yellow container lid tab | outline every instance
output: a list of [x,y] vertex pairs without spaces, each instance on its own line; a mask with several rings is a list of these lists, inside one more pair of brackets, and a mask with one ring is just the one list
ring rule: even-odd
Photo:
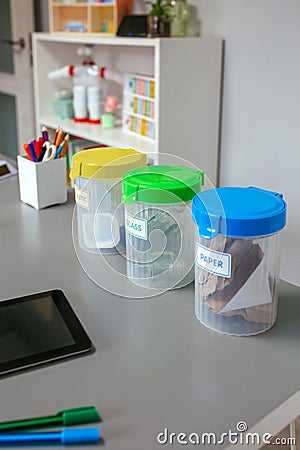
[[70,178],[75,179],[79,177],[100,179],[105,178],[122,178],[123,173],[131,169],[147,165],[147,155],[134,149],[128,148],[101,147],[81,151],[75,154],[72,159],[72,168],[70,174]]

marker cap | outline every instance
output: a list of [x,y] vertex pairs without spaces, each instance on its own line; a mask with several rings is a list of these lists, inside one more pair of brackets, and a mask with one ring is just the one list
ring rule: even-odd
[[87,428],[85,429],[71,429],[63,430],[61,433],[61,443],[64,444],[92,443],[97,442],[100,440],[100,431],[96,428]]

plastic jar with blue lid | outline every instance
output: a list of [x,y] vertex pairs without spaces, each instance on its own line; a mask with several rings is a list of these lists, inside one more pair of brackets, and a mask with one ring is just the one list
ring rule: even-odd
[[196,245],[195,292],[195,309],[198,320],[207,327],[219,332],[233,335],[244,336],[259,334],[271,328],[276,319],[279,275],[279,232],[286,225],[286,213],[287,207],[282,194],[261,189],[252,187],[227,187],[207,190],[194,197],[192,206],[193,218],[198,228],[198,241]]

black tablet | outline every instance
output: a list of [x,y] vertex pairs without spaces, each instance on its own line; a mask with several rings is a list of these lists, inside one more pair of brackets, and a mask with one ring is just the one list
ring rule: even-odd
[[58,290],[45,292],[26,296],[0,302],[0,375],[5,374],[74,355],[90,351],[92,347],[92,343],[75,314],[62,291]]
[[147,15],[128,15],[124,16],[117,31],[117,36],[138,37],[147,37],[148,32],[148,28]]

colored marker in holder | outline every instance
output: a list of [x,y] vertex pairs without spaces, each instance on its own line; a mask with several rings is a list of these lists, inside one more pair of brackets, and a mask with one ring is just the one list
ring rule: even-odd
[[50,141],[49,140],[48,131],[46,127],[44,125],[42,128],[42,133],[44,142]]
[[29,159],[29,160],[33,161],[33,160],[29,146],[26,142],[24,145],[23,143],[23,147]]
[[32,141],[28,144],[29,146],[30,152],[33,160],[34,162],[38,162],[38,158],[37,158],[35,150],[34,141]]

